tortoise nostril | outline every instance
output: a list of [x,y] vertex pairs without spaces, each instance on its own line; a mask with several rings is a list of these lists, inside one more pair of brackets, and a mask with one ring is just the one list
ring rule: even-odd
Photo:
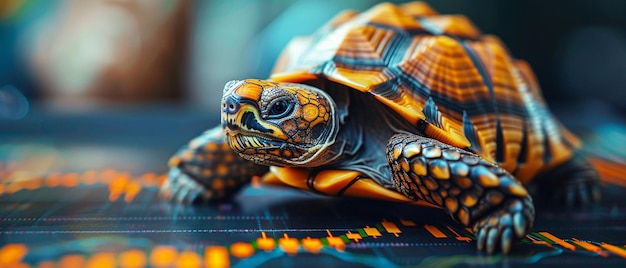
[[225,100],[224,101],[222,104],[222,109],[226,112],[231,113],[236,113],[239,107],[238,102],[238,100],[231,98],[229,98]]

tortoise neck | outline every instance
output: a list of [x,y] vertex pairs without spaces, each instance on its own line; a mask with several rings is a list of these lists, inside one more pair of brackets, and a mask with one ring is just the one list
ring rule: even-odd
[[374,180],[378,183],[388,188],[392,187],[390,173],[386,156],[386,148],[389,140],[395,133],[410,133],[419,134],[416,127],[411,125],[388,107],[378,101],[370,94],[358,92],[354,90],[343,91],[348,92],[348,108],[345,117],[340,126],[339,132],[334,144],[327,151],[335,156],[328,165],[340,169],[355,170]]

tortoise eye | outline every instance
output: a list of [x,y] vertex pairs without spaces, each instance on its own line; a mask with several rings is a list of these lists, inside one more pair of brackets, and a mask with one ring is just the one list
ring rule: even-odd
[[284,116],[293,109],[293,105],[291,104],[286,100],[281,100],[273,104],[269,110],[268,115],[271,118],[278,118]]

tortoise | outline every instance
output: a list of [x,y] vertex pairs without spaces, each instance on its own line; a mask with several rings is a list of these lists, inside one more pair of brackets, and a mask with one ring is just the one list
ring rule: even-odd
[[231,197],[255,176],[270,184],[282,184],[327,195],[364,197],[428,205],[442,208],[456,221],[471,228],[476,236],[478,250],[508,253],[514,241],[526,235],[534,222],[534,206],[531,194],[550,203],[571,206],[589,205],[600,199],[598,175],[580,151],[581,142],[550,113],[533,72],[526,62],[512,58],[503,43],[495,36],[483,34],[463,15],[440,15],[425,3],[413,2],[398,6],[387,3],[379,4],[364,12],[343,11],[311,36],[294,38],[280,56],[270,78],[230,81],[224,87],[221,105],[221,124],[192,140],[170,159],[168,177],[161,187],[161,195],[185,204],[200,200],[218,200]]

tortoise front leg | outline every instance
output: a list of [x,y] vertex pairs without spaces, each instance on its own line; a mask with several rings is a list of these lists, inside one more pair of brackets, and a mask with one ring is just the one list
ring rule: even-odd
[[534,207],[530,196],[520,182],[504,170],[472,153],[451,146],[429,138],[411,134],[399,134],[392,137],[388,145],[387,154],[392,171],[393,183],[397,190],[412,199],[421,199],[441,207],[456,220],[466,226],[471,226],[476,237],[478,249],[492,253],[499,247],[503,253],[508,253],[513,242],[526,235],[534,220]]
[[210,201],[230,198],[244,185],[250,181],[253,176],[264,174],[270,169],[266,166],[260,166],[243,159],[227,145],[222,129],[218,126],[205,132],[192,140],[178,151],[169,161],[170,170],[167,178],[161,187],[160,194],[166,198],[181,203],[191,203],[197,200]]

